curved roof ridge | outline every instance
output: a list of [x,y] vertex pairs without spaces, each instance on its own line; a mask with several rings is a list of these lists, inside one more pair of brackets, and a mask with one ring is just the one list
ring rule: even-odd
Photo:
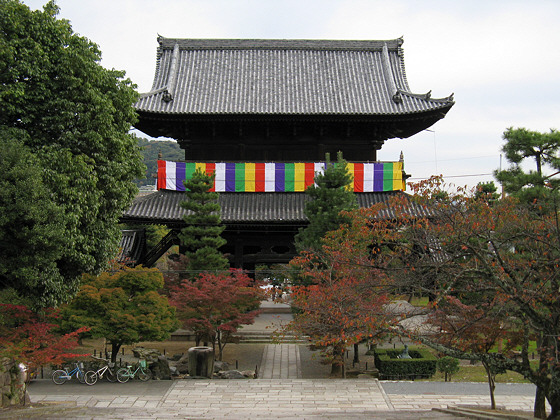
[[422,99],[428,101],[436,103],[453,103],[454,101],[454,93],[451,93],[449,96],[440,98],[432,98],[431,95],[431,90],[424,94],[420,94],[409,92],[411,91],[406,91],[402,89],[399,89],[399,92],[402,94],[412,98]]
[[389,40],[336,40],[314,39],[202,39],[180,38],[167,38],[160,35],[158,38],[158,42],[163,49],[173,49],[175,45],[179,45],[180,49],[184,50],[193,49],[217,49],[221,50],[230,49],[259,49],[282,50],[344,50],[367,51],[381,51],[384,45],[387,45],[389,49],[396,50],[400,48],[404,41],[402,37]]
[[387,83],[388,88],[392,99],[396,104],[402,104],[402,98],[400,95],[400,90],[397,88],[393,73],[391,69],[387,43],[384,43],[382,50],[382,65],[384,77]]

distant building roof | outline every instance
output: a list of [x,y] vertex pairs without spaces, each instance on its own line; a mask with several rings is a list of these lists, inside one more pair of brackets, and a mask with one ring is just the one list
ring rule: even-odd
[[[221,207],[221,217],[224,224],[267,224],[272,223],[288,225],[305,225],[308,221],[304,213],[305,203],[311,199],[307,194],[297,193],[241,193],[220,193],[218,201]],[[185,211],[179,204],[186,199],[184,192],[162,190],[136,198],[129,209],[123,214],[121,221],[134,223],[159,223],[176,226],[184,224],[183,219]],[[355,194],[359,207],[366,208],[381,202],[388,204],[390,199],[395,196],[405,194],[399,191],[391,192],[376,192]],[[381,213],[383,217],[395,217],[394,211],[388,207]],[[410,204],[418,215],[425,215],[421,208]]]
[[156,69],[152,91],[142,94],[135,106],[140,113],[183,115],[259,115],[263,116],[290,115],[392,116],[440,112],[442,118],[454,103],[453,95],[440,99],[432,99],[429,93],[416,95],[410,91],[405,73],[401,39],[381,41],[278,40],[188,39],[159,38]]

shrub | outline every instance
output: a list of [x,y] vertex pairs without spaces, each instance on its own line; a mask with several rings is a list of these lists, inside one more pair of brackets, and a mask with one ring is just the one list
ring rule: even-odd
[[409,359],[401,359],[397,357],[403,352],[403,349],[377,349],[375,352],[375,360],[376,366],[379,371],[380,379],[408,379],[429,378],[435,374],[436,370],[436,365],[437,359],[427,349],[421,348],[409,348],[408,354],[412,357]]
[[451,381],[451,376],[459,371],[459,360],[455,358],[448,356],[444,356],[437,360],[437,367],[439,371],[445,374],[445,382]]

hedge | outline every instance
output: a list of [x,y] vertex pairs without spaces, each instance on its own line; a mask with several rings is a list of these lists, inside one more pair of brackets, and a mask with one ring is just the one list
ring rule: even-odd
[[436,373],[437,358],[432,355],[430,351],[424,348],[418,348],[414,347],[407,350],[412,359],[399,359],[398,356],[402,353],[404,349],[375,349],[375,361],[376,367],[379,371],[379,379],[410,379],[429,378]]

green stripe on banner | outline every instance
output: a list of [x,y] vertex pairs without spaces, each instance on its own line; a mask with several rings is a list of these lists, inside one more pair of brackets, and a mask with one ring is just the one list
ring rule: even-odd
[[190,180],[194,174],[196,170],[196,163],[187,162],[186,164],[185,162],[185,169],[186,174],[185,178],[186,180]]
[[235,191],[238,192],[244,192],[245,190],[245,164],[243,163],[235,163]]
[[383,191],[392,191],[393,189],[393,163],[389,162],[385,162],[384,164],[383,162]]
[[285,163],[285,191],[288,192],[294,192],[295,186],[295,164],[293,163]]

